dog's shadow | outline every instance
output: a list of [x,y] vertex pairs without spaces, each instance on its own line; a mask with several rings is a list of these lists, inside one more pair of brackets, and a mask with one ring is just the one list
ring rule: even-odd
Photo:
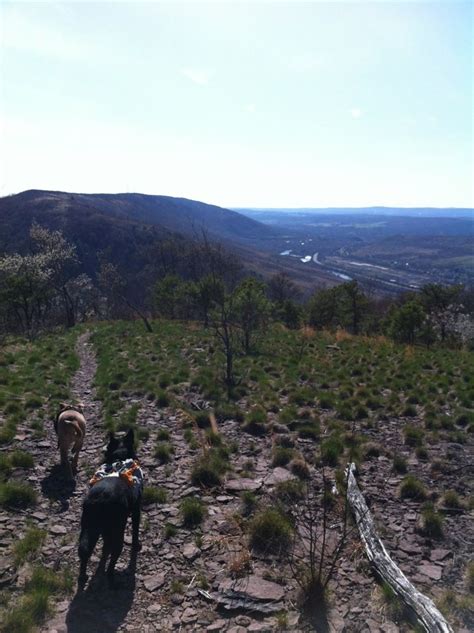
[[104,574],[97,571],[90,580],[85,590],[78,590],[69,606],[66,618],[67,633],[114,633],[120,627],[131,607],[133,602],[136,584],[135,577],[136,570],[137,552],[132,551],[128,566],[124,571],[116,570],[115,575],[115,588],[111,589]]
[[76,488],[76,481],[66,477],[63,468],[59,463],[51,467],[51,468],[41,482],[41,488],[43,493],[46,497],[60,502],[64,509],[67,509],[69,505],[68,499],[72,496]]

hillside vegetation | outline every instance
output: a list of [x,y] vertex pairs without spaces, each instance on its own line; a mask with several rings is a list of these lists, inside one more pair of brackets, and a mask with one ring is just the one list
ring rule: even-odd
[[[3,352],[1,416],[3,428],[1,502],[7,530],[3,542],[6,564],[3,579],[4,631],[26,631],[53,615],[56,602],[68,605],[57,613],[54,626],[65,617],[70,631],[76,631],[79,616],[91,631],[127,630],[133,625],[190,630],[217,630],[235,626],[254,627],[247,630],[324,630],[324,626],[360,630],[370,620],[376,628],[396,622],[394,630],[411,630],[402,608],[387,588],[376,585],[344,503],[345,467],[349,460],[358,463],[359,481],[386,547],[408,577],[442,609],[456,630],[472,627],[472,570],[469,566],[472,500],[469,484],[469,454],[472,449],[474,382],[472,352],[401,345],[382,337],[353,336],[343,331],[316,331],[309,327],[289,330],[279,322],[257,330],[247,353],[241,336],[235,344],[232,385],[226,371],[226,349],[214,323],[207,329],[197,322],[155,320],[150,334],[139,320],[91,324],[90,333],[74,327],[66,337],[44,337],[33,343],[15,342]],[[122,585],[115,596],[97,584],[69,604],[67,594],[77,573],[76,545],[82,501],[90,474],[100,464],[107,431],[137,429],[139,459],[146,473],[145,508],[142,523],[143,547],[135,573],[122,567]],[[54,473],[58,460],[50,416],[58,398],[83,399],[89,427],[74,496]],[[242,608],[227,614],[216,610],[219,599],[225,602],[237,587]],[[44,574],[51,574],[42,594],[37,594]],[[9,393],[19,394],[11,412]],[[262,601],[257,586],[272,598]],[[313,551],[309,533],[319,545]],[[71,352],[77,336],[76,356]]]

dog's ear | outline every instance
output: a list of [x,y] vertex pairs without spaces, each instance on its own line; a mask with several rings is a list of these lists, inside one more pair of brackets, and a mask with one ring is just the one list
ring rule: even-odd
[[115,437],[113,432],[109,432],[108,441],[108,445],[114,445],[118,444],[118,440]]
[[69,404],[65,402],[61,402],[59,405],[60,411],[61,412],[66,410],[69,409]]

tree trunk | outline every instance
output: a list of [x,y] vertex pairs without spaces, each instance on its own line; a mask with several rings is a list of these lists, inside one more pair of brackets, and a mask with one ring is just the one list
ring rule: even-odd
[[355,479],[355,464],[351,463],[348,467],[347,497],[369,559],[382,580],[389,584],[393,590],[413,611],[421,625],[427,633],[453,633],[451,628],[433,603],[431,599],[420,593],[410,582],[390,557],[380,539],[377,535],[372,517]]

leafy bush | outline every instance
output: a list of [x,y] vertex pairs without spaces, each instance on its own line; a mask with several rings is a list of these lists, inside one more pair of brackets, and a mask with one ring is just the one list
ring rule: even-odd
[[273,452],[272,465],[274,467],[282,466],[286,466],[291,460],[293,456],[294,452],[291,448],[275,447]]
[[278,554],[289,549],[293,532],[293,528],[287,517],[279,511],[274,509],[268,509],[255,516],[250,525],[250,546],[256,550],[263,553],[274,552]]
[[161,442],[156,445],[154,453],[155,457],[157,457],[161,464],[168,463],[170,460],[173,452],[173,448],[169,443]]
[[296,458],[292,460],[290,466],[291,472],[300,479],[310,479],[310,473],[309,466],[303,458]]
[[253,513],[256,507],[257,503],[257,496],[251,491],[244,491],[241,495],[243,514],[245,517]]
[[183,518],[184,525],[189,528],[193,528],[200,524],[203,520],[205,515],[205,508],[201,500],[195,497],[186,497],[182,502],[180,507]]
[[157,434],[157,441],[162,442],[166,442],[170,440],[170,432],[166,429],[159,429],[158,433]]
[[343,453],[344,449],[343,444],[340,438],[336,435],[332,435],[332,436],[322,442],[321,447],[321,457],[324,464],[330,466],[336,466],[338,463],[339,456]]
[[221,476],[228,470],[229,466],[228,462],[223,458],[222,453],[215,449],[212,449],[199,458],[195,463],[191,473],[191,480],[194,485],[205,487],[213,487],[221,485]]
[[421,430],[407,424],[404,429],[405,444],[412,447],[417,447],[421,446],[423,439],[423,433]]
[[0,483],[0,507],[19,509],[34,505],[36,502],[37,496],[35,491],[29,484],[16,482],[8,482],[4,483]]
[[294,479],[278,483],[275,489],[275,493],[278,499],[286,505],[290,505],[302,500],[305,496],[305,485],[300,481]]
[[369,442],[364,448],[364,458],[367,459],[376,458],[374,457],[379,457],[382,451],[380,445],[372,442]]
[[46,538],[47,533],[43,530],[33,527],[29,527],[23,538],[16,542],[13,549],[15,564],[20,565],[26,561],[32,555],[37,553]]
[[435,511],[432,504],[426,504],[422,511],[422,530],[425,535],[431,537],[435,538],[439,538],[443,536],[443,517],[439,513]]
[[420,500],[424,500],[426,497],[426,492],[424,487],[422,483],[412,475],[407,475],[403,480],[401,486],[400,492],[401,498],[406,498]]
[[443,500],[445,507],[454,509],[458,509],[462,507],[458,494],[454,490],[450,490],[445,492],[443,496]]
[[210,421],[209,414],[204,412],[199,412],[201,413],[196,414],[195,419],[197,426],[202,429],[205,429],[210,427]]
[[150,487],[145,486],[143,491],[142,498],[142,503],[144,506],[153,504],[155,503],[162,504],[166,503],[167,499],[167,493],[166,489],[162,488]]
[[407,472],[407,462],[403,456],[396,454],[395,453],[393,460],[393,470],[399,474],[403,474]]

